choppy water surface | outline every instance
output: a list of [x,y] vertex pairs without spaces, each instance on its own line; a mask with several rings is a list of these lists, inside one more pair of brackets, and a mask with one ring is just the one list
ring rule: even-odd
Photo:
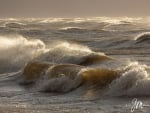
[[119,17],[115,18],[103,17],[91,18],[55,18],[23,19],[0,19],[0,112],[5,113],[21,113],[19,112],[28,113],[101,113],[124,113],[131,112],[131,108],[135,108],[133,104],[137,102],[132,99],[137,98],[142,104],[148,105],[142,108],[134,109],[134,112],[147,113],[150,109],[150,97],[150,37],[150,18],[137,18]]

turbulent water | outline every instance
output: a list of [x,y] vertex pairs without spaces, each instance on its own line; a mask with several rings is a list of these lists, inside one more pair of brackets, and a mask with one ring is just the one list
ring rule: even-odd
[[[25,19],[0,19],[0,112],[3,113],[48,113],[128,113],[132,111],[135,107],[134,112],[141,113],[147,113],[150,109],[150,85],[150,17],[142,18],[137,18],[119,17],[115,18],[105,17],[94,17],[92,18],[41,18],[33,19],[35,18]],[[137,107],[133,106],[137,103],[132,100],[136,97],[142,104],[147,106]]]

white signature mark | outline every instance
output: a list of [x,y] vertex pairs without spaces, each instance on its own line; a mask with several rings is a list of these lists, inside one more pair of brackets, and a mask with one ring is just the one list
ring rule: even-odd
[[144,103],[136,98],[135,97],[132,101],[131,109],[131,113],[132,113],[136,110],[141,110],[145,107],[150,107],[150,105],[142,104]]

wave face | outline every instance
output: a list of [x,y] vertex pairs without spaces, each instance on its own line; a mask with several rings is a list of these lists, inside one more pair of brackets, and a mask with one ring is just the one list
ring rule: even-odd
[[30,82],[35,83],[35,87],[36,87],[38,86],[38,90],[46,91],[51,92],[69,92],[79,87],[87,87],[83,90],[87,91],[88,87],[98,91],[105,89],[107,91],[104,91],[104,95],[115,96],[149,96],[149,87],[150,83],[149,78],[150,67],[145,65],[141,65],[136,62],[132,62],[121,68],[114,69],[100,68],[87,68],[83,66],[71,64],[54,64],[36,63],[32,62],[34,63],[30,63],[25,67],[23,75],[24,77],[24,82],[28,83]]
[[[61,94],[71,94],[83,96],[91,95],[106,96],[150,96],[149,89],[150,84],[149,80],[150,72],[150,62],[149,58],[150,54],[150,37],[149,18],[137,18],[119,17],[117,18],[101,17],[91,18],[55,18],[23,19],[0,19],[0,81],[7,81],[6,83],[12,82],[17,86],[25,89],[26,94],[29,90],[34,94],[42,91],[43,93],[47,92]],[[0,87],[5,85],[0,83]]]
[[[94,86],[100,88],[107,86],[109,84],[115,79],[120,76],[119,72],[118,72],[114,70],[108,69],[90,68],[86,68],[83,66],[71,64],[47,64],[39,63],[31,62],[33,63],[29,63],[25,68],[23,73],[24,79],[23,83],[24,82],[28,83],[30,82],[34,82],[39,85],[42,86],[42,90],[53,92],[67,92],[72,90],[75,89],[81,85],[85,85],[91,87],[89,86]],[[47,67],[48,65],[49,67],[49,68]],[[44,87],[43,85],[44,83]]]

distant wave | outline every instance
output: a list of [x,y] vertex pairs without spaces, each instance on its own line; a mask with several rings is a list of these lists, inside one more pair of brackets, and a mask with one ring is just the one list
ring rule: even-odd
[[123,22],[116,24],[112,24],[112,23],[105,26],[104,26],[103,30],[108,31],[118,31],[116,32],[120,31],[124,31],[122,32],[133,30],[131,29],[135,28],[135,25],[132,23],[124,22]]
[[7,23],[6,22],[5,27],[14,28],[21,28],[25,26],[27,24],[24,23],[14,22],[12,23]]
[[128,37],[130,38],[123,38],[121,39],[120,37],[115,39],[116,40],[112,39],[105,40],[98,42],[91,42],[90,44],[95,47],[98,48],[102,48],[117,49],[125,49],[129,48],[127,49],[131,48],[133,49],[134,47],[134,49],[138,48],[142,48],[149,49],[150,47],[149,42],[150,44],[150,32],[143,32],[145,33],[140,33],[136,36],[137,35],[133,36],[135,35]]
[[91,22],[101,23],[101,22],[113,24],[114,24],[129,23],[139,21],[143,19],[141,18],[136,18],[122,17],[113,17],[115,18],[109,17],[93,17],[89,18],[74,18],[66,19],[67,22],[71,23],[72,22],[76,23]]
[[[94,34],[99,33],[103,33],[101,34],[105,33],[103,34],[110,32],[108,31],[107,31],[103,29],[102,30],[103,26],[97,26],[99,27],[91,28],[93,29],[86,27],[88,28],[76,27],[69,27],[61,28],[59,31],[66,33],[76,33],[82,35],[82,33],[86,33],[88,35],[88,34],[93,33],[93,34],[96,33]],[[86,41],[86,40],[85,39],[85,41]],[[87,36],[87,37],[88,37],[88,36]]]
[[144,43],[142,42],[150,43],[150,32],[144,32],[146,33],[142,33],[138,35],[135,39],[136,43]]
[[67,27],[59,29],[62,31],[71,32],[69,33],[74,32],[78,32],[78,33],[87,31],[87,29],[85,29],[78,27]]

